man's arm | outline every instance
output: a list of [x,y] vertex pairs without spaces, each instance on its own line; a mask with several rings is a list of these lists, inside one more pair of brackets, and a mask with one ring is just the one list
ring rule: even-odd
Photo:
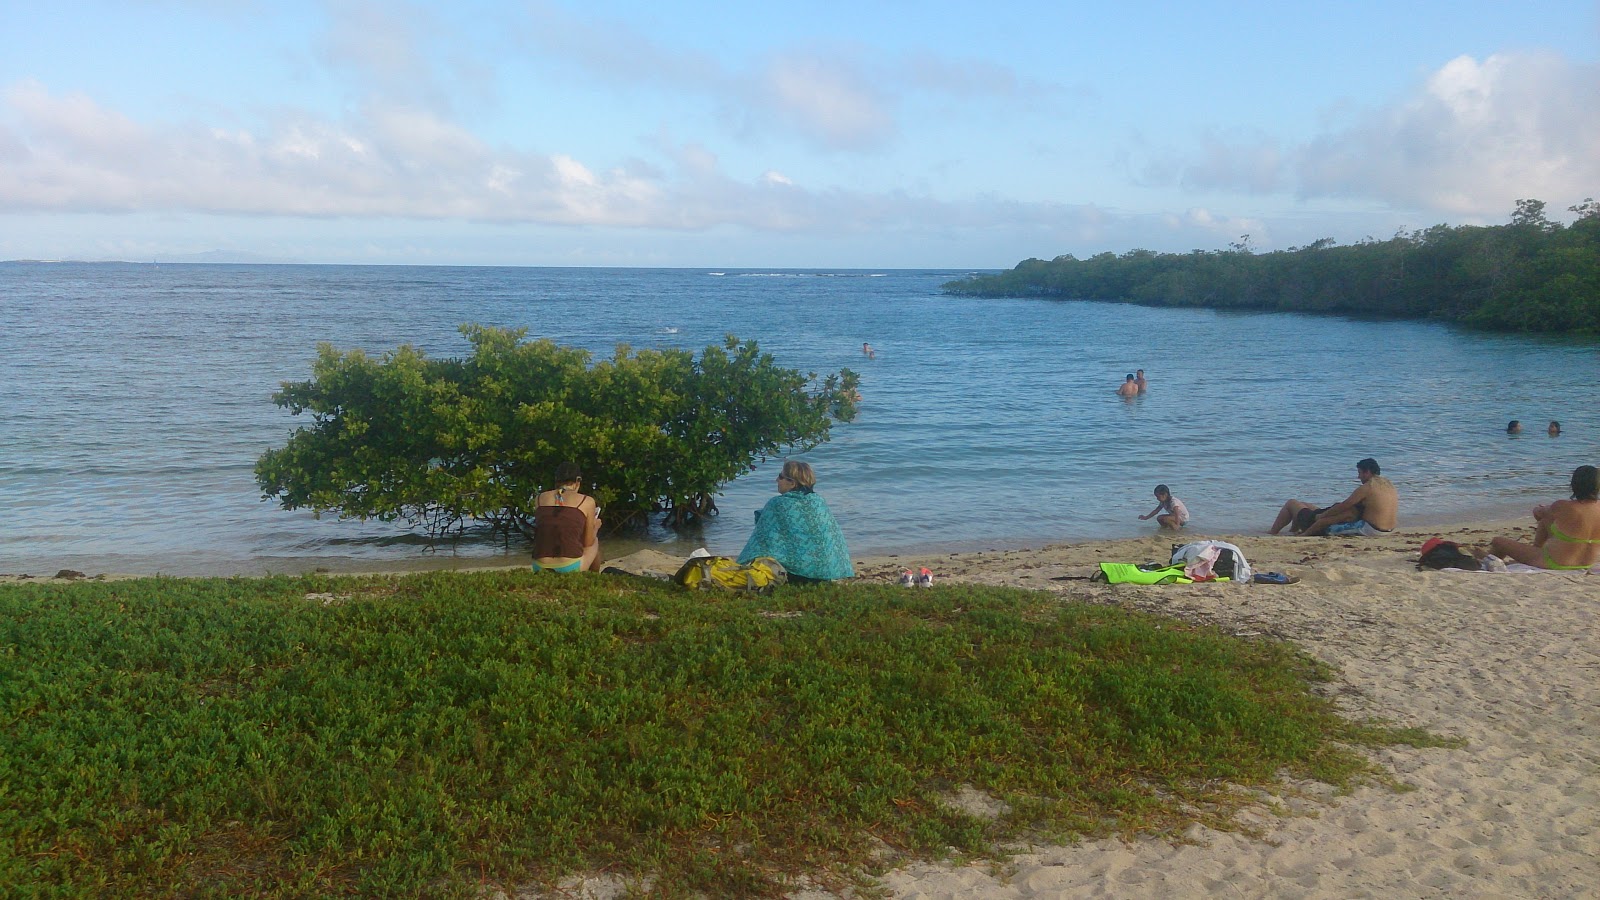
[[1363,484],[1355,489],[1345,500],[1335,504],[1324,511],[1323,516],[1332,517],[1352,512],[1366,500],[1370,491],[1369,485]]
[[1369,485],[1361,484],[1345,499],[1324,510],[1303,534],[1308,535],[1321,535],[1331,525],[1353,520],[1353,512],[1367,499],[1369,492]]

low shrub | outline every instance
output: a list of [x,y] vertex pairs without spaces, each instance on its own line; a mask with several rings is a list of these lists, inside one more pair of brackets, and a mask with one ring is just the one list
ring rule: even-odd
[[[159,579],[0,588],[0,884],[28,885],[36,896],[477,896],[482,884],[546,883],[592,869],[649,877],[661,893],[774,894],[802,874],[846,879],[867,867],[873,844],[920,856],[987,851],[1006,838],[1174,832],[1197,820],[1223,825],[1243,796],[1228,785],[1270,785],[1285,772],[1340,784],[1373,770],[1344,743],[1395,741],[1397,732],[1342,720],[1310,684],[1329,673],[1292,647],[1025,591],[955,586],[926,591],[855,585],[781,589],[771,596],[705,596],[636,578],[541,576],[522,571],[374,578]],[[999,819],[974,818],[942,800],[966,784],[1009,804]]]

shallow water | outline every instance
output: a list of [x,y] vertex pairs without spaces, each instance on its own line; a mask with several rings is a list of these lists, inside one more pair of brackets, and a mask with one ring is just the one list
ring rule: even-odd
[[[818,373],[848,366],[862,373],[862,414],[808,458],[857,555],[1141,534],[1159,481],[1190,506],[1196,531],[1262,531],[1286,496],[1331,503],[1354,488],[1354,461],[1373,455],[1402,490],[1402,524],[1520,507],[1529,497],[1559,497],[1574,466],[1600,461],[1600,411],[1590,398],[1600,350],[1594,343],[1464,333],[1437,325],[1036,300],[944,297],[937,287],[962,272],[666,270],[288,266],[1,264],[0,431],[0,572],[259,572],[396,563],[445,555],[526,559],[524,548],[474,539],[434,549],[399,526],[318,519],[261,501],[252,476],[255,459],[301,423],[269,402],[280,381],[306,379],[317,341],[381,352],[409,342],[435,355],[464,355],[463,322],[528,328],[530,334],[608,354],[616,343],[697,350],[729,333],[756,338],[785,365]],[[775,462],[730,485],[720,502],[724,514],[696,535],[653,532],[609,545],[612,556],[646,540],[675,553],[700,544],[734,554],[771,489]],[[1124,373],[1144,367],[1151,390],[1129,402],[1112,393]],[[1530,431],[1508,439],[1504,424],[1519,417]],[[1542,430],[1559,418],[1566,434],[1552,441]]]

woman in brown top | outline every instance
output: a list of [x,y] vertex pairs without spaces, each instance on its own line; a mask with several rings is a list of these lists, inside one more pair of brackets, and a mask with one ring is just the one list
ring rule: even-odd
[[599,571],[603,562],[597,537],[600,520],[596,503],[593,497],[581,493],[581,472],[575,463],[562,463],[557,469],[555,477],[556,488],[539,494],[535,504],[534,571],[572,572]]

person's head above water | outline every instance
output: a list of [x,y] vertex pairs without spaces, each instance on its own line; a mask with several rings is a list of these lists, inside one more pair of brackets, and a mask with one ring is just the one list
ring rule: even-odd
[[1548,425],[1547,432],[1551,437],[1558,436],[1561,432],[1561,424],[1557,421],[1553,420]]
[[1126,381],[1132,382],[1136,380],[1135,375],[1131,373],[1126,375]]
[[1163,484],[1159,484],[1154,489],[1154,496],[1159,500],[1167,500],[1171,495],[1170,491],[1167,485]]
[[1519,420],[1511,420],[1506,427],[1506,434],[1517,434],[1521,432],[1522,428],[1521,424]]

